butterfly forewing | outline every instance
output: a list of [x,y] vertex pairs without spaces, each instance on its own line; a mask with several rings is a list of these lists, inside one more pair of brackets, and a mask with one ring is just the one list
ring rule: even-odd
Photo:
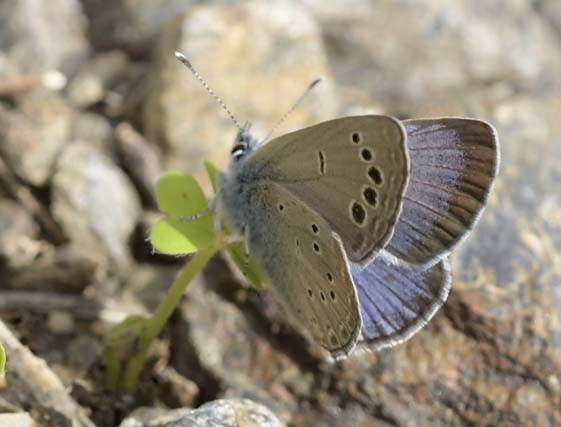
[[255,172],[255,179],[262,179],[275,182],[305,203],[324,218],[332,229],[341,237],[347,256],[351,261],[366,265],[389,240],[401,208],[402,196],[408,181],[409,163],[406,147],[405,130],[399,121],[390,117],[369,115],[337,119],[281,136],[271,141],[249,157],[247,162]]
[[498,169],[499,160],[498,151],[498,139],[492,126],[482,121],[457,118],[431,119],[404,121],[408,136],[409,153],[411,161],[411,172],[408,186],[404,196],[402,213],[395,227],[394,234],[387,248],[390,253],[407,262],[429,266],[450,253],[457,244],[462,241],[477,221],[486,203]]
[[253,212],[253,218],[249,227],[249,250],[258,259],[285,307],[309,332],[315,339],[335,357],[345,356],[354,348],[360,329],[361,323],[356,292],[350,274],[346,257],[341,243],[326,221],[303,203],[278,184],[269,182],[256,185],[251,192],[250,202]]

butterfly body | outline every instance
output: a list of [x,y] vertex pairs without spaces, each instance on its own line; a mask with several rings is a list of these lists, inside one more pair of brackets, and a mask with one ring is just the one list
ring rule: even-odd
[[[259,148],[246,127],[239,132],[234,145],[228,173],[219,176],[218,206],[224,217],[237,234],[244,236],[249,252],[257,258],[288,311],[307,328],[316,339],[336,357],[348,354],[354,347],[360,332],[361,320],[357,293],[352,279],[348,254],[359,264],[368,262],[388,242],[400,211],[402,194],[406,186],[409,166],[403,127],[396,119],[381,116],[362,116],[354,124],[348,118],[331,121],[278,138]],[[354,183],[352,192],[339,187],[337,179]],[[322,197],[322,187],[328,191]]]

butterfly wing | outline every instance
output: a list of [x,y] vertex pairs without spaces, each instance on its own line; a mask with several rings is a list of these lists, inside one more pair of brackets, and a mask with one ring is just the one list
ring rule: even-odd
[[338,234],[343,242],[346,254],[351,261],[366,265],[389,240],[401,209],[402,196],[408,181],[409,165],[406,144],[405,130],[399,121],[391,117],[370,115],[344,118],[329,121],[276,138],[255,152],[246,161],[253,174],[252,179],[261,179],[276,182],[325,218],[332,230]]
[[285,308],[290,313],[309,331],[313,338],[336,357],[346,356],[354,347],[359,336],[361,322],[356,293],[348,267],[348,263],[340,239],[332,232],[328,223],[320,216],[279,185],[271,182],[256,184],[248,201],[252,211],[248,234],[250,251],[259,261]]
[[363,323],[362,328],[362,339],[369,348],[376,350],[396,345],[405,341],[426,325],[445,301],[449,293],[451,285],[450,267],[447,259],[442,260],[431,268],[424,270],[412,266],[396,265],[386,261],[383,257],[379,257],[363,269],[355,265],[350,268],[357,289]]
[[467,235],[479,218],[486,203],[499,166],[498,136],[492,126],[482,121],[456,118],[433,119],[405,121],[411,166],[410,178],[403,200],[403,209],[395,228],[393,236],[386,249],[395,256],[410,263],[430,266],[449,254]]

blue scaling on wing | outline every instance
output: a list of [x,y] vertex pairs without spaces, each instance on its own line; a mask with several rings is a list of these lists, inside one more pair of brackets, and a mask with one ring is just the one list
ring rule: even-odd
[[451,285],[451,279],[449,263],[447,259],[443,259],[432,267],[424,270],[417,267],[404,264],[396,265],[388,261],[383,257],[379,257],[362,270],[358,265],[351,264],[351,272],[357,291],[362,321],[361,339],[365,345],[373,350],[377,350],[395,345],[407,340],[424,326],[444,303],[449,293]]
[[392,238],[386,248],[388,252],[404,261],[426,267],[433,265],[446,256],[466,237],[477,221],[487,201],[499,164],[498,138],[492,126],[482,121],[456,118],[433,119],[405,121],[411,169],[409,182],[404,196],[403,207]]

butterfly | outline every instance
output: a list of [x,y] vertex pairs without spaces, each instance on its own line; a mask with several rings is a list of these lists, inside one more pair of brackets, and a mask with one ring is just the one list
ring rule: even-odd
[[[257,259],[286,311],[324,348],[336,359],[347,357],[358,344],[376,350],[402,343],[424,327],[446,300],[452,284],[448,256],[467,236],[478,220],[487,201],[499,167],[499,143],[495,129],[484,121],[462,118],[440,118],[402,121],[386,115],[364,115],[339,118],[286,134],[261,144],[251,135],[249,125],[239,126],[227,172],[219,175],[215,208],[234,231],[244,237],[248,253]],[[192,71],[237,123],[220,99],[212,92],[184,56],[175,54]]]

